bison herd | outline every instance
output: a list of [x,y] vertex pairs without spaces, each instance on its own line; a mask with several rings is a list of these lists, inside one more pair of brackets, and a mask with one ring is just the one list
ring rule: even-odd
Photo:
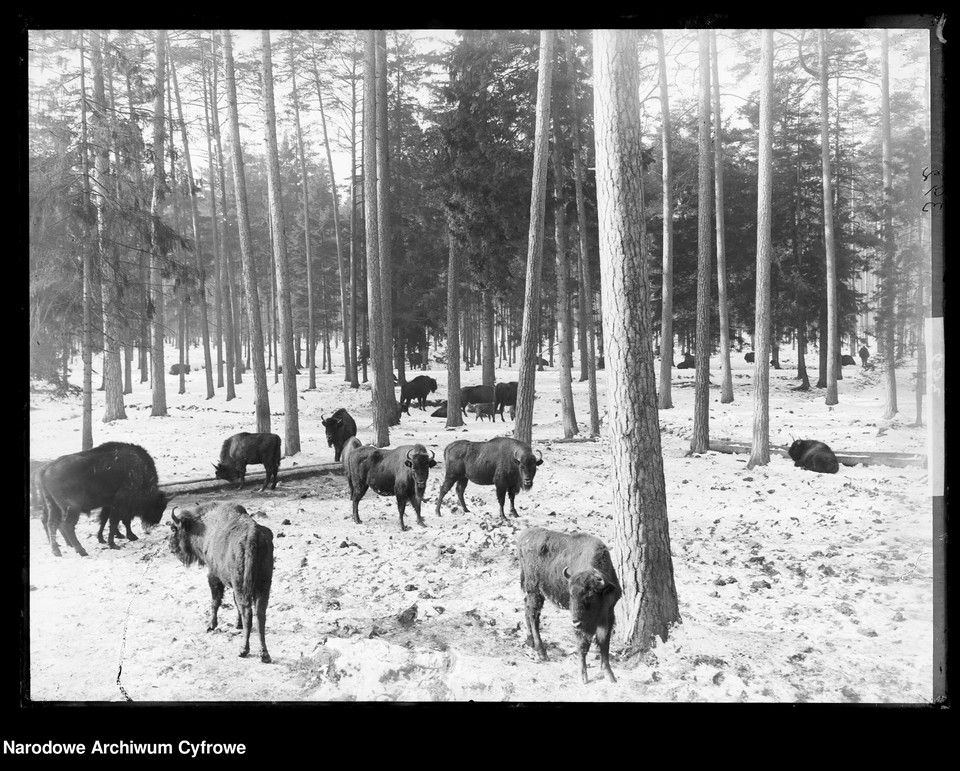
[[[159,489],[155,463],[147,451],[137,445],[110,441],[92,449],[60,457],[33,473],[31,483],[42,509],[41,520],[54,556],[61,556],[56,535],[58,530],[81,557],[87,554],[74,531],[80,514],[100,509],[98,539],[103,544],[103,529],[109,521],[108,546],[115,550],[123,521],[128,541],[137,540],[129,525],[138,516],[147,528],[159,523],[171,499]],[[616,603],[623,594],[607,547],[596,537],[579,533],[567,534],[534,527],[523,530],[516,539],[529,644],[542,661],[547,655],[540,633],[540,612],[546,599],[569,611],[578,643],[581,679],[587,683],[586,654],[596,639],[603,673],[615,683],[608,656]],[[243,630],[242,658],[248,655],[253,616],[257,618],[261,662],[271,662],[265,640],[266,613],[274,567],[272,531],[254,520],[242,505],[214,501],[191,508],[172,507],[168,549],[185,565],[206,566],[212,601],[207,632],[217,628],[219,609],[227,586],[232,590],[237,611],[237,628]],[[360,443],[356,422],[344,408],[321,419],[328,442],[345,474],[354,522],[360,524],[359,504],[368,490],[396,499],[401,532],[409,530],[404,521],[407,504],[412,506],[419,526],[427,526],[421,512],[430,470],[437,465],[435,452],[418,443],[388,449]],[[469,512],[463,494],[468,483],[495,487],[500,517],[506,519],[505,504],[509,495],[511,517],[518,517],[514,499],[521,490],[530,491],[543,458],[526,443],[505,436],[483,441],[455,440],[443,452],[443,478],[434,512],[440,518],[443,498],[454,486],[462,511]],[[241,432],[224,440],[214,476],[243,488],[248,464],[263,465],[266,473],[260,492],[277,487],[282,442],[277,434]],[[517,382],[461,388],[461,409],[492,420],[508,406],[512,413],[517,399]],[[840,463],[824,442],[797,439],[787,451],[797,467],[821,473],[837,473]],[[408,408],[412,401],[425,410],[427,395],[438,390],[436,381],[426,375],[401,384],[401,408]],[[446,414],[446,402],[432,415]]]

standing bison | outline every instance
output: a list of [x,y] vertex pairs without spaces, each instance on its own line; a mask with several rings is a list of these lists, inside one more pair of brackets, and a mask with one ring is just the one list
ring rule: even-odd
[[839,469],[839,462],[836,456],[829,446],[822,442],[814,440],[795,440],[789,448],[788,453],[791,459],[795,461],[795,466],[808,470],[821,473],[837,473]]
[[412,380],[401,384],[401,390],[400,403],[408,412],[411,400],[416,400],[418,408],[425,411],[427,398],[430,393],[436,392],[438,385],[435,379],[426,375],[421,375],[416,377]]
[[181,515],[172,512],[171,533],[169,537],[169,549],[185,566],[198,565],[208,567],[208,581],[212,596],[211,613],[207,631],[213,631],[218,625],[218,613],[226,585],[232,588],[237,612],[237,628],[243,629],[243,644],[239,656],[246,657],[249,652],[249,641],[254,610],[257,618],[261,661],[268,664],[271,660],[265,642],[266,614],[274,567],[272,530],[255,522],[242,505],[211,502],[192,509],[183,509]]
[[579,533],[567,534],[536,527],[522,531],[517,539],[521,571],[520,582],[525,595],[525,617],[528,630],[528,643],[533,646],[541,660],[546,660],[546,650],[540,636],[540,614],[545,598],[570,611],[578,643],[582,681],[588,683],[586,658],[591,642],[595,637],[600,650],[602,668],[612,681],[617,682],[609,663],[609,647],[614,621],[614,609],[622,591],[607,548],[601,540],[593,536]]
[[503,413],[505,407],[509,407],[513,408],[516,406],[518,385],[517,381],[505,382],[497,383],[495,387],[495,397],[496,411],[500,414],[502,423],[504,422]]
[[430,468],[436,465],[433,452],[429,456],[425,447],[421,444],[401,446],[389,451],[370,445],[363,446],[357,438],[353,436],[344,449],[342,461],[353,507],[353,521],[360,524],[359,503],[369,488],[381,496],[396,496],[401,531],[410,530],[404,523],[404,515],[407,502],[412,503],[417,517],[417,523],[422,526],[426,524],[421,515],[421,506]]
[[347,410],[340,408],[325,420],[321,414],[321,422],[325,429],[328,446],[334,447],[335,453],[334,462],[339,462],[346,442],[357,433],[357,427],[354,420]]
[[222,445],[219,462],[214,465],[216,478],[238,483],[237,488],[241,489],[244,483],[247,464],[263,464],[266,472],[261,492],[272,482],[271,490],[276,488],[281,456],[281,439],[278,435],[270,433],[254,433],[242,432],[229,437]]
[[501,518],[505,518],[504,509],[505,497],[509,494],[512,517],[518,516],[514,503],[515,496],[521,489],[530,490],[539,465],[543,463],[542,457],[536,458],[527,443],[507,437],[498,437],[485,442],[475,442],[467,440],[458,440],[450,443],[444,451],[445,477],[437,500],[436,513],[440,517],[440,505],[445,494],[455,485],[458,498],[464,512],[468,511],[463,495],[468,481],[483,485],[495,485]]
[[460,390],[460,398],[461,410],[463,417],[466,417],[467,411],[466,409],[469,404],[475,404],[493,402],[496,400],[495,388],[492,386],[479,385],[475,386],[462,387]]
[[485,403],[471,404],[467,406],[467,412],[471,412],[476,414],[475,421],[487,418],[495,422],[495,404],[491,402],[489,403]]
[[168,502],[167,496],[159,490],[157,473],[152,457],[141,446],[120,442],[109,442],[88,450],[60,457],[40,469],[35,479],[43,509],[41,519],[54,556],[62,556],[55,536],[58,528],[80,556],[88,556],[74,532],[80,513],[102,508],[98,539],[101,543],[104,523],[110,520],[109,548],[118,548],[114,542],[120,520],[125,522],[130,540],[137,540],[128,526],[132,517],[139,516],[146,527],[159,523]]

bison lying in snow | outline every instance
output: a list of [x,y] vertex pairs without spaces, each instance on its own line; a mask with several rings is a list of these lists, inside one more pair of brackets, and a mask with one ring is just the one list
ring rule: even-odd
[[520,580],[525,596],[525,615],[528,632],[528,643],[534,647],[542,661],[546,659],[546,649],[540,637],[540,614],[545,598],[570,611],[578,643],[583,684],[588,683],[586,656],[594,636],[600,649],[601,666],[612,681],[617,682],[609,664],[609,647],[614,621],[614,608],[622,593],[607,547],[596,537],[580,533],[566,534],[536,527],[522,531],[517,539],[521,571]]
[[488,403],[483,403],[471,404],[467,406],[466,410],[476,414],[475,421],[479,419],[488,418],[494,422],[496,413],[495,408],[496,405],[492,402]]
[[435,379],[426,375],[421,375],[416,377],[412,380],[401,384],[401,389],[400,404],[408,410],[412,400],[416,400],[418,406],[421,410],[425,410],[427,397],[431,393],[436,392],[438,385]]
[[445,494],[455,485],[458,498],[464,512],[468,511],[463,495],[468,481],[483,485],[495,485],[500,509],[500,518],[505,518],[504,510],[505,496],[509,494],[512,517],[518,517],[513,500],[519,491],[531,489],[538,466],[543,463],[542,456],[537,460],[527,443],[507,437],[498,437],[485,442],[475,442],[467,440],[458,440],[450,443],[444,451],[445,477],[437,500],[436,513],[440,517],[440,505]]
[[855,360],[853,356],[848,354],[843,354],[841,357],[841,366],[850,366],[855,365]]
[[428,456],[426,448],[421,444],[400,446],[392,450],[384,450],[371,445],[364,445],[354,436],[347,443],[344,449],[342,460],[353,508],[353,520],[359,524],[359,502],[370,488],[382,496],[394,495],[397,501],[401,530],[408,530],[404,523],[404,515],[407,502],[413,503],[419,525],[426,526],[421,514],[421,505],[430,468],[436,465],[433,452]]
[[213,631],[218,625],[218,613],[226,585],[232,588],[237,612],[237,628],[243,628],[243,644],[239,656],[246,657],[249,652],[249,641],[254,610],[256,611],[262,663],[271,661],[265,642],[266,614],[274,567],[272,530],[255,522],[242,505],[211,502],[192,509],[182,509],[179,516],[173,511],[169,548],[186,567],[195,564],[207,567],[212,599],[210,620],[206,631]]
[[281,439],[278,435],[270,433],[255,433],[241,432],[228,438],[222,445],[219,462],[214,465],[216,478],[238,483],[238,489],[243,487],[247,464],[263,464],[267,473],[260,491],[264,491],[272,479],[271,490],[276,488],[281,456]]
[[325,429],[328,445],[335,449],[335,462],[340,462],[345,443],[357,433],[357,427],[354,420],[347,410],[340,408],[325,420],[321,414],[321,422]]
[[431,417],[438,417],[447,418],[447,402],[443,400],[443,402],[432,414],[431,412]]
[[102,508],[98,541],[103,542],[102,533],[105,522],[110,521],[109,547],[118,548],[113,540],[118,534],[118,525],[121,520],[127,525],[128,539],[137,540],[128,526],[131,518],[138,515],[146,526],[158,524],[169,500],[158,488],[158,479],[154,461],[141,446],[119,442],[107,442],[92,449],[60,457],[44,466],[37,474],[35,481],[43,506],[41,518],[54,556],[62,556],[55,536],[58,528],[81,557],[87,555],[76,536],[75,529],[80,513]]
[[676,369],[690,369],[695,368],[695,357],[688,352],[683,354],[684,358],[681,362],[676,365]]
[[788,451],[789,456],[795,461],[795,465],[804,469],[821,473],[837,473],[839,469],[839,462],[835,454],[825,443],[814,440],[794,440]]

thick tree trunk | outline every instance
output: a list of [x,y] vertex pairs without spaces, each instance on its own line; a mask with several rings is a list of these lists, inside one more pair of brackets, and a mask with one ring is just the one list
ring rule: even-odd
[[890,420],[898,413],[897,395],[895,334],[896,326],[895,296],[896,272],[896,243],[893,227],[892,153],[891,146],[889,68],[889,35],[887,30],[883,30],[881,40],[881,116],[883,199],[883,248],[881,305],[883,322],[881,339],[883,343],[881,360],[884,368],[885,400],[883,419]]
[[[357,114],[356,75],[356,58],[352,62],[351,85],[351,180],[350,184],[351,196],[350,221],[350,318],[349,343],[351,347],[349,376],[351,388],[359,388],[357,360],[362,349],[358,342],[357,331],[358,318],[359,260],[357,242],[357,225],[356,221],[357,207],[356,123]],[[364,382],[366,382],[366,356],[361,356],[364,376]]]
[[483,315],[482,322],[483,341],[482,356],[482,385],[495,386],[495,358],[496,354],[494,338],[494,316],[493,293],[491,289],[483,289],[481,293],[481,299]]
[[[242,150],[240,134],[231,36],[229,30],[221,30],[224,52],[234,183],[247,313],[249,350],[252,361],[254,380],[256,423],[256,433],[271,433],[271,419],[264,361],[264,344],[260,312],[260,304],[251,238]],[[284,449],[290,454],[292,448],[288,446]]]
[[821,29],[819,33],[821,136],[821,152],[825,256],[826,262],[827,314],[826,345],[827,349],[826,370],[826,390],[825,404],[834,405],[838,403],[837,383],[840,360],[838,325],[837,273],[834,230],[832,175],[831,170],[828,104],[829,99],[826,31]]
[[615,529],[613,556],[624,595],[615,608],[618,634],[628,648],[644,650],[652,646],[655,635],[666,641],[670,627],[680,620],[672,563],[656,395],[642,188],[637,30],[597,30],[594,34],[596,157],[602,295],[607,314],[604,326],[607,377],[608,431],[610,437]]
[[674,359],[673,296],[673,194],[671,149],[672,145],[672,131],[669,102],[665,49],[663,31],[659,29],[656,34],[658,50],[661,114],[662,192],[662,274],[661,357],[658,396],[660,409],[672,409],[672,371]]
[[459,318],[459,255],[454,230],[453,217],[447,212],[448,245],[447,298],[447,319],[446,323],[447,343],[447,411],[446,428],[453,428],[463,426],[460,395],[460,341]]
[[514,438],[529,444],[532,440],[533,413],[539,332],[540,291],[544,230],[551,83],[552,79],[554,51],[554,30],[541,30],[540,39],[533,175],[531,197],[523,324],[521,343],[522,350],[517,398]]
[[710,324],[710,276],[712,252],[712,221],[713,199],[712,166],[710,148],[710,75],[709,30],[703,29],[698,31],[700,84],[699,89],[699,117],[698,210],[697,302],[693,432],[690,449],[691,453],[703,453],[709,450]]
[[770,275],[773,246],[771,233],[773,166],[773,30],[761,30],[761,63],[760,126],[758,170],[757,250],[755,333],[754,416],[752,446],[747,468],[770,464],[769,435],[769,364],[771,327],[770,322]]
[[151,331],[152,335],[151,358],[152,386],[152,417],[167,416],[165,385],[164,344],[164,291],[161,264],[163,254],[156,227],[164,194],[164,176],[163,153],[165,135],[164,116],[164,103],[166,30],[158,30],[156,37],[155,95],[154,99],[153,144],[154,163],[151,208],[150,255],[150,283],[152,291],[152,318]]
[[729,403],[734,401],[732,374],[730,366],[730,337],[728,317],[723,186],[723,155],[718,58],[716,31],[711,31],[712,89],[712,96],[714,120],[714,156],[716,200],[716,229],[718,292],[718,308],[720,335],[721,381],[721,403]]

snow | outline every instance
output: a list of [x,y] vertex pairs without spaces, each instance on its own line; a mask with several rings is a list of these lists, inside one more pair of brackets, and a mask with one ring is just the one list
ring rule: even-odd
[[[166,548],[167,520],[147,534],[135,519],[139,540],[112,550],[96,542],[97,518],[83,516],[76,531],[90,556],[82,559],[60,539],[64,557],[53,558],[36,510],[29,521],[29,694],[34,701],[461,701],[814,702],[929,703],[933,692],[932,519],[926,468],[843,465],[837,475],[811,474],[776,454],[768,466],[746,470],[747,456],[713,452],[687,457],[693,417],[693,370],[674,370],[673,409],[660,411],[671,544],[682,621],[646,655],[624,658],[613,642],[615,684],[601,677],[596,645],[588,656],[589,683],[582,684],[568,612],[546,603],[541,620],[549,660],[542,663],[527,645],[514,538],[521,528],[534,525],[591,533],[614,545],[608,441],[561,442],[558,369],[538,372],[533,437],[544,458],[532,491],[516,498],[520,519],[500,520],[493,487],[467,486],[465,515],[451,490],[435,516],[443,462],[432,471],[423,511],[427,526],[400,532],[395,501],[368,493],[359,506],[362,524],[354,524],[342,475],[326,471],[304,478],[284,479],[284,469],[332,462],[320,418],[343,406],[356,418],[362,442],[372,440],[369,384],[350,390],[340,366],[331,376],[317,372],[317,390],[306,390],[307,375],[297,377],[302,453],[282,461],[278,488],[261,493],[250,479],[245,489],[182,494],[173,502],[181,507],[213,499],[241,503],[275,534],[275,571],[265,634],[273,663],[239,657],[240,635],[228,591],[217,631],[205,633],[210,593],[203,570],[183,567]],[[207,401],[203,371],[193,370],[178,395],[178,377],[166,375],[169,416],[152,418],[149,385],[137,383],[126,399],[127,420],[103,424],[103,392],[94,392],[94,445],[111,440],[136,442],[152,453],[162,484],[209,478],[224,437],[253,429],[252,373],[246,373],[235,400],[226,403],[224,388]],[[771,444],[788,445],[791,437],[825,440],[835,451],[926,452],[927,427],[915,427],[911,368],[899,371],[900,416],[882,421],[883,386],[877,374],[846,366],[836,407],[827,408],[821,390],[794,392],[794,359],[787,350],[785,369],[771,371]],[[42,462],[80,449],[81,397],[57,397],[36,382],[30,397],[30,459]],[[733,353],[734,403],[719,403],[719,358],[712,360],[710,438],[750,443],[753,411],[751,366]],[[443,420],[414,408],[391,433],[392,444],[420,442],[438,453],[454,438],[486,439],[512,432],[512,423],[475,421],[469,414],[462,429],[446,431]],[[283,436],[282,385],[268,372],[273,431]],[[574,379],[573,392],[582,436],[588,434],[587,384]],[[429,372],[441,386],[431,399],[446,398],[445,368]],[[478,368],[460,375],[464,386],[482,381]],[[605,413],[604,371],[598,373],[601,416]],[[517,369],[499,369],[497,380],[518,380]],[[416,605],[415,619],[405,625],[397,616]]]

